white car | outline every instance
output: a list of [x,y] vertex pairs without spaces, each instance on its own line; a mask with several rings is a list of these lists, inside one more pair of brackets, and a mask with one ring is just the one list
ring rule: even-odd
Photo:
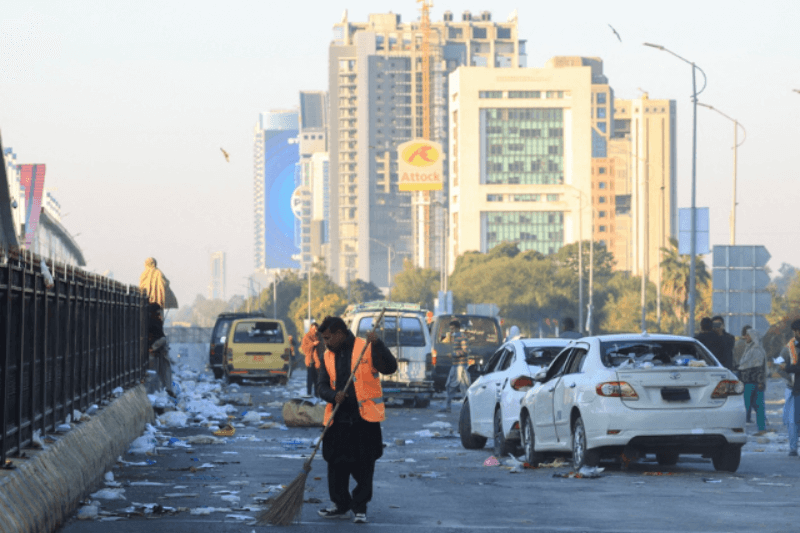
[[660,465],[675,465],[680,454],[703,454],[711,457],[716,470],[735,472],[739,466],[742,445],[747,441],[742,395],[744,386],[731,372],[722,366],[704,346],[692,338],[678,336],[641,334],[588,337],[573,341],[556,358],[547,370],[535,376],[536,385],[524,396],[519,416],[526,459],[533,466],[541,461],[543,453],[571,452],[574,467],[593,466],[604,456],[625,454],[628,458],[654,452]]
[[533,385],[533,375],[547,367],[561,350],[569,343],[569,339],[518,339],[506,342],[488,358],[487,362],[478,370],[479,376],[469,388],[460,413],[459,428],[462,444],[467,449],[482,449],[489,437],[494,438],[494,450],[496,455],[503,456],[515,450],[520,440],[518,416],[520,403],[524,395]]

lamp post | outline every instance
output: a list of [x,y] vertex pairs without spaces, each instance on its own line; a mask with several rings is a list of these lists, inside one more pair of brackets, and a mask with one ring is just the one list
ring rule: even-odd
[[370,236],[370,240],[374,242],[387,248],[387,298],[390,303],[391,301],[391,258],[393,250],[393,247],[371,237]]
[[277,320],[277,284],[280,279],[278,270],[273,273],[273,318]]
[[[696,289],[696,255],[697,250],[696,235],[696,159],[697,137],[697,97],[705,88],[707,84],[707,78],[703,70],[693,62],[686,59],[660,45],[649,43],[642,43],[647,46],[666,52],[692,66],[692,77],[693,93],[692,97],[693,107],[693,130],[692,155],[691,207],[690,263],[690,269],[688,303],[688,335],[694,337],[694,324]],[[700,71],[704,78],[703,86],[698,92],[696,82],[696,70]]]
[[[584,192],[574,186],[564,184],[564,186],[573,190],[578,194],[579,204],[579,240],[578,259],[579,281],[579,302],[578,331],[583,331],[583,273],[582,250],[582,217],[583,205],[582,200]],[[590,246],[589,297],[587,318],[591,318],[593,306],[593,233],[590,237]],[[592,219],[592,234],[594,227],[594,219]],[[589,332],[591,335],[591,324],[589,324]],[[594,209],[590,201],[590,206]]]
[[[737,163],[738,147],[742,145],[746,139],[746,129],[739,123],[737,119],[731,117],[721,111],[710,105],[698,102],[698,105],[711,109],[734,123],[733,169],[733,181],[732,204],[730,219],[730,245],[735,246],[735,240],[736,214],[737,198]],[[738,141],[738,130],[741,126],[744,136],[741,142]]]

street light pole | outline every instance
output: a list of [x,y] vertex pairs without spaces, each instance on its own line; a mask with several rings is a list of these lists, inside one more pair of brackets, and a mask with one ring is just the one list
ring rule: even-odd
[[[707,78],[703,70],[693,62],[686,59],[660,45],[648,43],[642,43],[646,46],[658,49],[666,52],[692,66],[692,79],[693,93],[692,97],[693,107],[693,127],[692,160],[691,203],[690,269],[688,303],[688,314],[687,335],[694,337],[694,326],[696,290],[696,257],[697,253],[696,230],[696,162],[697,140],[697,97],[705,88],[707,84]],[[696,82],[696,70],[700,70],[704,77],[704,84],[702,89],[698,92]]]
[[[730,217],[730,245],[734,247],[735,243],[736,212],[737,202],[737,170],[738,148],[746,141],[746,129],[739,123],[737,119],[731,117],[721,111],[710,105],[698,102],[698,105],[711,109],[734,123],[733,169],[733,190],[732,205]],[[744,137],[740,143],[738,140],[738,130],[740,126],[743,131]]]
[[273,318],[277,320],[277,283],[279,279],[277,271],[273,275]]
[[382,242],[374,238],[370,237],[370,240],[387,248],[387,300],[391,303],[391,258],[393,250],[393,247]]

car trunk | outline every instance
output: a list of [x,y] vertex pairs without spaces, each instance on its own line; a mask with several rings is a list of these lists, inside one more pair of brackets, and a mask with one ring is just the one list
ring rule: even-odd
[[273,344],[253,343],[251,344],[237,344],[234,351],[233,362],[233,370],[282,370],[286,362],[281,359],[283,344]]
[[[394,315],[387,313],[385,320],[385,327],[381,331],[381,338],[398,361],[398,369],[394,374],[382,376],[382,381],[408,384],[413,383],[420,383],[426,381],[426,364],[428,352],[421,330],[422,325],[417,314],[406,314]],[[424,346],[414,346],[420,343]]]
[[637,392],[638,400],[622,399],[624,406],[633,409],[678,409],[719,407],[725,403],[725,399],[712,399],[711,395],[721,380],[729,379],[724,369],[716,367],[682,367],[671,366],[660,368],[617,370],[618,381],[627,383]]

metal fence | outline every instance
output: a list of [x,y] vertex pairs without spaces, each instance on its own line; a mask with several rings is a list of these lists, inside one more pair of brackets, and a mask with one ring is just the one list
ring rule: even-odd
[[42,434],[51,433],[76,409],[81,411],[110,397],[115,388],[132,386],[144,378],[148,363],[146,299],[137,287],[130,286],[59,263],[46,262],[54,283],[48,288],[40,264],[41,258],[34,255],[21,255],[0,250],[0,419],[0,458],[5,465],[7,457],[18,455],[31,443],[34,431],[40,429]]

